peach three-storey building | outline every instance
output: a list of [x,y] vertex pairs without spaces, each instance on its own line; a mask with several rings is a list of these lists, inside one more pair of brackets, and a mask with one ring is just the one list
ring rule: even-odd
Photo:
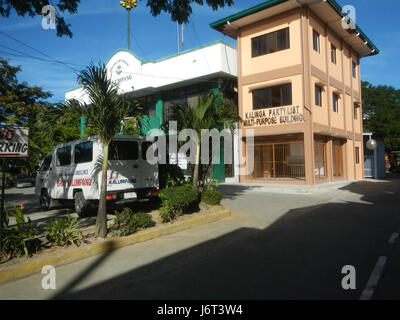
[[[333,0],[270,0],[236,14],[212,23],[212,27],[237,40],[238,64],[238,72],[239,114],[242,120],[240,126],[244,129],[253,129],[254,137],[254,170],[240,176],[240,182],[288,183],[314,184],[339,180],[363,180],[363,141],[360,66],[360,58],[377,54],[379,51],[356,24],[348,20],[341,7]],[[246,137],[243,129],[244,136],[241,142],[241,156],[246,158]]]

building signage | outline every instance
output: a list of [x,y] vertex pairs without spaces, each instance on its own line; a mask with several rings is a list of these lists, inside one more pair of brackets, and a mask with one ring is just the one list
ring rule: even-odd
[[301,112],[299,106],[290,106],[288,107],[280,107],[264,109],[249,112],[245,112],[245,117],[243,121],[244,127],[250,127],[267,125],[274,124],[283,124],[292,123],[303,122],[303,116]]
[[8,126],[0,126],[0,157],[28,157],[28,138],[29,128],[18,127]]
[[118,84],[122,82],[127,81],[132,79],[132,77],[133,76],[129,75],[112,81],[114,84]]
[[[111,73],[114,74],[114,73],[118,76],[120,76],[122,72],[127,72],[123,70],[129,67],[129,65],[125,60],[121,59],[120,59],[112,65],[111,69]],[[132,77],[131,75],[127,75],[120,78],[116,79],[112,81],[114,84],[118,84],[122,82],[127,81],[132,79]]]

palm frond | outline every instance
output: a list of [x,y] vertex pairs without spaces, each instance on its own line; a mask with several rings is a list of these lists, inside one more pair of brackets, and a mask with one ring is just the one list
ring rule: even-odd
[[189,128],[194,129],[200,136],[201,129],[211,129],[216,128],[221,130],[225,127],[233,130],[235,125],[240,119],[237,115],[233,107],[227,104],[218,102],[216,94],[212,93],[200,96],[198,103],[195,107],[191,107],[187,104],[179,104],[173,105],[174,114],[174,118],[178,123],[178,130]]

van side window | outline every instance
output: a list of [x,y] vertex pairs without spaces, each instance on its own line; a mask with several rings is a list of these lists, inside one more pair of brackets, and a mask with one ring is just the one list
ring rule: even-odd
[[52,157],[52,155],[49,155],[45,157],[41,166],[39,170],[42,171],[48,171],[51,165]]
[[86,142],[75,145],[75,151],[74,160],[75,164],[91,162],[93,158],[93,142],[91,141],[87,141],[89,142]]
[[71,163],[71,146],[65,146],[67,147],[62,147],[57,149],[56,154],[56,160],[57,158],[56,165],[59,166],[63,166],[70,165]]
[[109,160],[137,160],[138,158],[138,142],[136,141],[118,141],[112,140],[109,146]]

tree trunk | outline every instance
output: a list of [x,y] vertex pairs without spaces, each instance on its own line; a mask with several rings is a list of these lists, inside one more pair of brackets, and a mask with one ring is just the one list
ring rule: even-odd
[[107,235],[107,207],[106,203],[107,183],[108,156],[109,144],[107,143],[103,143],[103,154],[102,173],[101,184],[99,204],[96,222],[95,232],[95,236],[98,237],[105,238]]
[[192,187],[195,192],[197,193],[198,191],[198,185],[199,167],[200,149],[200,145],[198,142],[196,150],[196,162],[194,167],[193,178],[193,183]]

